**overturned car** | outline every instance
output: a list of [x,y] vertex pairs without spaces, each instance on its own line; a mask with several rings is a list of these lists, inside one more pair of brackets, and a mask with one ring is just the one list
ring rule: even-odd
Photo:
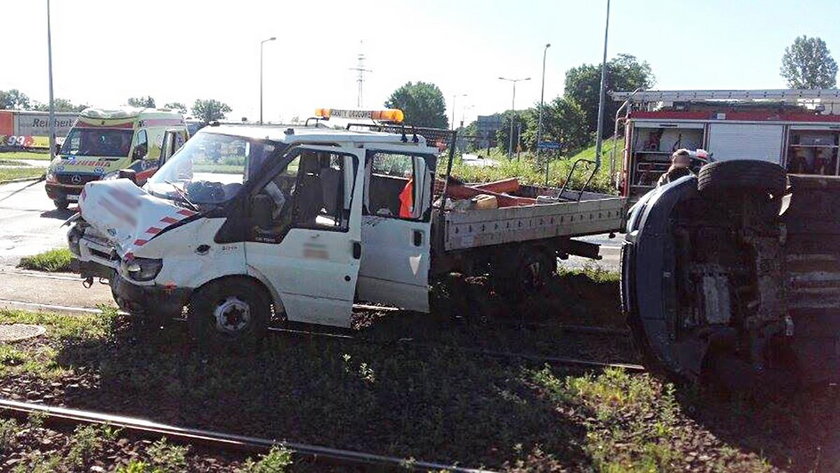
[[634,337],[649,364],[680,378],[698,382],[707,376],[734,388],[755,386],[766,381],[784,383],[819,383],[840,381],[840,177],[789,175],[777,164],[752,160],[719,161],[704,166],[697,176],[686,176],[645,195],[631,210],[622,255],[622,305]]

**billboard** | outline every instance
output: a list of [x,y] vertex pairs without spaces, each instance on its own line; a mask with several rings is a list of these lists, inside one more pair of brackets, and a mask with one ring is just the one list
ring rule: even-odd
[[[49,112],[36,111],[0,110],[0,146],[35,148],[49,148]],[[70,129],[75,122],[79,114],[75,112],[55,112],[54,117],[56,136],[59,142],[69,133]]]

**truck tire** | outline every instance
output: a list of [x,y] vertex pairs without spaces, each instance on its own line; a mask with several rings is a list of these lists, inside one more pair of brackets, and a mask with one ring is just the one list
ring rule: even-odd
[[755,194],[771,195],[775,198],[781,197],[785,192],[787,185],[787,176],[784,168],[776,164],[764,161],[752,160],[730,160],[710,163],[702,167],[699,172],[697,188],[700,193],[707,197],[712,197],[722,194]]
[[191,298],[188,309],[188,324],[191,336],[200,348],[221,351],[240,351],[253,349],[266,333],[271,314],[270,301],[264,289],[256,283],[244,278],[227,278],[209,282],[197,290]]
[[534,245],[523,245],[511,255],[503,256],[493,263],[491,273],[494,291],[506,298],[515,301],[519,301],[540,291],[556,271],[556,259],[550,250]]

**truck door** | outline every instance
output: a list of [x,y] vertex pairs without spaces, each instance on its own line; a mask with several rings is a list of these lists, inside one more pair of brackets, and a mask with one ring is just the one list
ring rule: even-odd
[[361,150],[342,150],[332,147],[307,146],[293,149],[281,161],[281,165],[262,177],[251,194],[249,204],[250,221],[245,249],[248,272],[273,287],[278,303],[290,321],[349,327],[362,250],[360,233],[362,200],[363,155]]
[[408,154],[405,150],[383,148],[368,150],[365,162],[365,191],[361,232],[363,249],[359,276],[358,295],[360,300],[385,303],[410,310],[429,312],[430,228],[433,175],[431,171],[435,159],[433,155]]

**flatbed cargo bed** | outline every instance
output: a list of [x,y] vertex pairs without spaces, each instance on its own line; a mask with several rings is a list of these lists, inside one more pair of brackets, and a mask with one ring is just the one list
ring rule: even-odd
[[[448,210],[442,215],[443,251],[450,251],[557,237],[572,237],[614,232],[619,232],[623,227],[627,198],[606,194],[566,190],[558,201],[524,206],[462,211]],[[523,186],[520,195],[544,193],[545,189]]]

